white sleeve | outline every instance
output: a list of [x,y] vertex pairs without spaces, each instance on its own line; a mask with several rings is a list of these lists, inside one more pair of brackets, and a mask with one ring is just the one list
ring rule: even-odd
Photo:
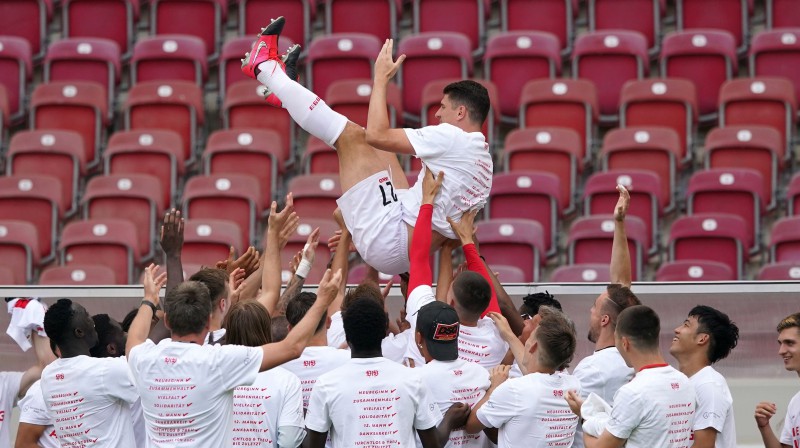
[[50,415],[45,403],[41,389],[38,384],[31,386],[23,399],[19,402],[20,412],[19,422],[24,423],[42,426],[54,425],[54,420]]
[[640,395],[631,392],[624,387],[619,389],[614,398],[614,402],[620,404],[613,407],[606,429],[614,436],[621,439],[628,439],[633,430],[639,426],[644,416],[642,398]]
[[417,129],[405,128],[404,130],[414,150],[417,157],[423,159],[432,159],[447,153],[454,143],[456,134],[459,129],[454,126],[446,124],[440,124]]
[[426,430],[435,427],[442,419],[443,414],[438,406],[432,398],[432,394],[419,374],[417,378],[418,392],[415,397],[417,401],[416,406],[416,411],[414,423],[414,429],[419,430]]
[[1,397],[13,397],[9,401],[11,407],[13,407],[17,402],[20,389],[20,385],[24,372],[0,372],[0,393],[2,393]]
[[121,358],[114,358],[106,365],[107,369],[105,373],[104,384],[108,395],[115,397],[129,404],[134,403],[139,397],[138,392],[133,382],[133,376],[125,359]]
[[285,385],[283,400],[280,414],[278,418],[278,427],[280,428],[293,426],[302,428],[304,427],[303,410],[303,404],[300,379],[292,373]]
[[278,426],[277,448],[296,448],[300,446],[305,438],[306,432],[303,427],[287,426]]
[[780,437],[780,443],[791,447],[796,436],[792,433],[797,430],[797,426],[800,421],[800,393],[797,393],[791,400],[788,406],[786,415]]
[[432,287],[429,285],[419,285],[414,290],[409,293],[406,305],[406,318],[411,326],[411,329],[415,331],[416,325],[417,313],[421,307],[436,300]]
[[344,332],[342,316],[340,310],[330,316],[331,322],[330,326],[327,331],[328,346],[339,349],[344,347],[341,346],[346,343],[346,336]]
[[311,430],[322,433],[329,431],[332,423],[330,416],[328,399],[327,398],[324,384],[319,379],[312,388],[305,420],[306,427]]
[[581,387],[581,397],[585,399],[589,394],[593,392],[600,396],[604,396],[604,377],[596,367],[588,362],[583,362],[587,359],[585,358],[574,368],[573,375],[579,380]]
[[696,385],[695,389],[697,406],[695,410],[695,420],[692,428],[694,431],[712,428],[718,432],[722,432],[726,416],[733,403],[726,399],[722,391],[718,385],[712,382],[705,383]]
[[[485,427],[492,428],[500,428],[518,414],[519,408],[517,401],[520,395],[514,386],[515,380],[507,380],[492,392],[489,398],[478,410],[476,415],[478,419]],[[533,397],[525,397],[529,400]]]
[[215,365],[225,367],[219,370],[222,380],[223,390],[229,391],[241,386],[248,386],[254,383],[260,370],[263,356],[263,349],[260,347],[251,347],[232,345],[226,345],[224,346],[217,345],[207,348],[217,350],[217,359]]

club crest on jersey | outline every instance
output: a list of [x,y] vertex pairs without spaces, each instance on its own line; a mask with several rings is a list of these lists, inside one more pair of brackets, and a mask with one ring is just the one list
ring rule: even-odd
[[680,388],[680,384],[678,383],[671,383],[671,386],[673,390],[679,390]]
[[442,342],[455,340],[457,338],[459,331],[459,323],[447,324],[437,323],[437,325],[432,338],[435,341],[442,341]]

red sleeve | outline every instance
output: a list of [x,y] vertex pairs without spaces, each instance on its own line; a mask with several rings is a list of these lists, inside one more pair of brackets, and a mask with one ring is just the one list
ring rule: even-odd
[[432,275],[429,258],[432,235],[432,224],[433,204],[421,204],[419,211],[418,216],[414,230],[410,252],[410,266],[408,292],[412,292],[417,287],[421,285],[432,286]]
[[501,312],[492,280],[483,261],[480,256],[474,244],[463,245],[463,250],[467,263],[468,269],[480,274],[489,283],[491,290],[491,297],[490,302],[486,310],[482,313],[482,317],[484,317],[490,312]]

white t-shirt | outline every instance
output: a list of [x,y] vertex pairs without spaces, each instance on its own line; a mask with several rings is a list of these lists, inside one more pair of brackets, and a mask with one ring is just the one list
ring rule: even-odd
[[800,392],[797,392],[788,405],[787,412],[780,438],[780,443],[794,447],[800,445]]
[[[432,229],[451,239],[457,239],[446,219],[448,216],[458,221],[465,211],[483,208],[491,190],[493,170],[493,161],[484,135],[480,132],[468,133],[452,125],[443,123],[442,124],[416,129],[405,128],[405,132],[417,156],[436,174],[443,170],[446,173],[432,218]],[[404,209],[404,221],[411,226],[415,225],[422,198],[422,182],[424,174],[423,169],[416,183],[408,190],[400,190],[399,196]]]
[[[430,391],[433,400],[439,407],[442,417],[454,402],[461,402],[473,407],[485,394],[490,385],[489,372],[475,363],[471,363],[461,359],[448,362],[434,360],[416,369],[422,374],[423,381]],[[464,429],[451,431],[446,448],[460,447],[479,448],[485,447],[487,439],[484,433],[468,434]]]
[[693,427],[694,431],[712,428],[717,431],[715,448],[733,448],[737,447],[732,395],[724,377],[710,366],[706,366],[689,378],[691,383],[695,390],[697,400]]
[[228,446],[242,446],[277,447],[279,428],[291,427],[304,428],[301,388],[298,377],[284,368],[276,367],[260,373],[253,385],[237,387],[234,392],[233,401],[233,424],[232,431],[227,438]]
[[686,376],[670,366],[646,368],[636,374],[631,382],[621,387],[614,398],[615,403],[606,430],[616,437],[627,440],[626,448],[648,448],[659,447],[668,448],[691,447],[693,442],[691,437],[696,398],[694,389]]
[[11,447],[9,426],[11,419],[11,412],[18,399],[20,383],[24,372],[0,372],[0,448],[4,445]]
[[261,347],[248,347],[232,345],[204,345],[165,340],[156,345],[150,339],[130,350],[128,357],[130,369],[140,395],[148,436],[148,447],[223,447],[232,425],[233,391],[238,386],[249,386],[255,382],[260,368],[263,354]]
[[331,322],[326,334],[328,343],[328,346],[335,348],[347,348],[346,341],[346,336],[344,330],[341,310],[338,311],[330,316]]
[[135,447],[130,406],[139,397],[132,382],[125,358],[95,358],[82,355],[69,358],[59,358],[44,368],[41,377],[41,389],[49,414],[53,417],[58,438],[62,446],[123,447]]
[[38,445],[42,448],[61,448],[55,431],[54,420],[48,412],[43,396],[40,381],[36,381],[29,389],[23,399],[19,401],[20,413],[19,422],[46,427],[38,441]]
[[282,367],[294,374],[299,378],[301,386],[303,406],[304,411],[308,408],[308,404],[312,389],[320,376],[347,363],[351,359],[349,350],[336,349],[328,346],[324,347],[320,346],[309,346],[304,349],[300,357],[283,364]]
[[573,413],[564,397],[569,390],[580,390],[580,384],[574,376],[558,372],[553,374],[531,373],[518,378],[508,379],[494,390],[489,398],[477,412],[477,418],[486,427],[499,428],[498,443],[499,448],[519,447],[532,448],[538,447],[570,446],[574,437],[579,417]]
[[347,364],[320,376],[312,392],[306,419],[306,428],[318,432],[330,432],[334,447],[386,446],[411,447],[415,445],[415,431],[434,428],[442,415],[417,371],[381,357],[351,359]]
[[[459,358],[478,364],[488,369],[492,368],[500,364],[505,357],[509,349],[509,345],[503,340],[493,321],[486,317],[479,320],[477,326],[471,327],[460,325],[458,344]],[[436,300],[431,285],[420,285],[410,293],[406,305],[407,317],[412,329],[416,328],[417,313],[421,307]],[[408,344],[408,352],[406,357],[414,359],[422,358],[416,344]]]
[[[391,334],[387,335],[382,341],[381,345],[383,358],[384,357],[398,363],[404,364],[408,351],[408,347],[414,336],[412,331],[409,329],[397,335]],[[331,316],[331,324],[326,333],[329,347],[338,348],[350,350],[346,343],[346,336],[343,325],[342,315],[339,310]]]

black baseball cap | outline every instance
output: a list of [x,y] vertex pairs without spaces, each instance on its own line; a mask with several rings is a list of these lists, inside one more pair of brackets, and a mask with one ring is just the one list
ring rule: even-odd
[[458,359],[458,338],[460,325],[458,315],[452,306],[440,301],[433,301],[420,308],[417,317],[416,330],[420,332],[424,339],[428,351],[433,358],[440,361],[452,361]]

